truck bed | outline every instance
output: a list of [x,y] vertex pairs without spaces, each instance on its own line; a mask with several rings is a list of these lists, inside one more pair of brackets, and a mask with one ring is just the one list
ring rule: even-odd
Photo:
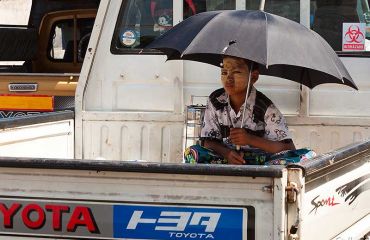
[[[295,231],[301,239],[331,239],[350,229],[358,221],[366,221],[366,216],[370,211],[367,200],[370,196],[367,179],[369,171],[370,142],[362,142],[320,156],[302,164],[287,166],[245,166],[166,164],[160,163],[99,160],[7,158],[0,158],[0,203],[4,206],[18,208],[19,212],[14,214],[12,227],[0,225],[1,234],[25,236],[72,237],[95,239],[111,239],[125,236],[132,239],[187,239],[190,235],[196,239],[208,238],[225,239],[225,232],[234,239],[285,239]],[[44,216],[44,223],[35,228],[27,224],[26,211],[34,211]],[[296,202],[288,202],[288,186],[295,186],[291,183],[296,183]],[[60,209],[63,219],[57,231],[55,223],[56,209]],[[215,224],[211,226],[211,219],[220,215]],[[183,226],[179,223],[182,218],[187,219]],[[369,231],[368,224],[365,230]]]

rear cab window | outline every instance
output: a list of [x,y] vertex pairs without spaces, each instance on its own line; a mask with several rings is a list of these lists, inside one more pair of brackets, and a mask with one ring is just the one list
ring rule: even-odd
[[50,35],[50,43],[48,49],[48,56],[51,61],[74,62],[82,63],[84,58],[92,30],[94,22],[94,18],[77,18],[75,19],[69,19],[58,21],[54,23]]

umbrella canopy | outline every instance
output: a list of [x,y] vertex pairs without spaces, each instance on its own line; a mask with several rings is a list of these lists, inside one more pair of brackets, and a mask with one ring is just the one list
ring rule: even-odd
[[324,83],[335,83],[344,84],[353,88],[358,89],[345,67],[332,48],[321,36],[302,25],[288,19],[261,11],[235,10],[228,10],[224,11],[218,11],[204,12],[193,16],[178,24],[149,44],[146,48],[158,49],[165,53],[170,61],[178,59],[198,61],[219,66],[224,55],[233,56],[251,60],[260,64],[260,74],[285,78],[305,85],[311,88]]

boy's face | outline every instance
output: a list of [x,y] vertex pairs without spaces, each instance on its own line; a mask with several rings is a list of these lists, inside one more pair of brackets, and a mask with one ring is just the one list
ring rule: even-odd
[[[249,67],[247,63],[243,59],[231,57],[225,57],[223,60],[223,66],[221,70],[221,80],[224,88],[227,93],[231,95],[246,93],[248,81],[249,73]],[[252,76],[250,85],[252,86],[256,81],[257,79]],[[258,79],[258,74],[257,77]]]

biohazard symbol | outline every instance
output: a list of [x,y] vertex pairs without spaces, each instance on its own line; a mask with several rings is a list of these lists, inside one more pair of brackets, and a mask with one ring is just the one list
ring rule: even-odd
[[364,36],[362,32],[361,32],[359,27],[354,25],[351,25],[348,29],[348,30],[345,34],[345,38],[346,42],[351,43],[362,43],[365,37]]

